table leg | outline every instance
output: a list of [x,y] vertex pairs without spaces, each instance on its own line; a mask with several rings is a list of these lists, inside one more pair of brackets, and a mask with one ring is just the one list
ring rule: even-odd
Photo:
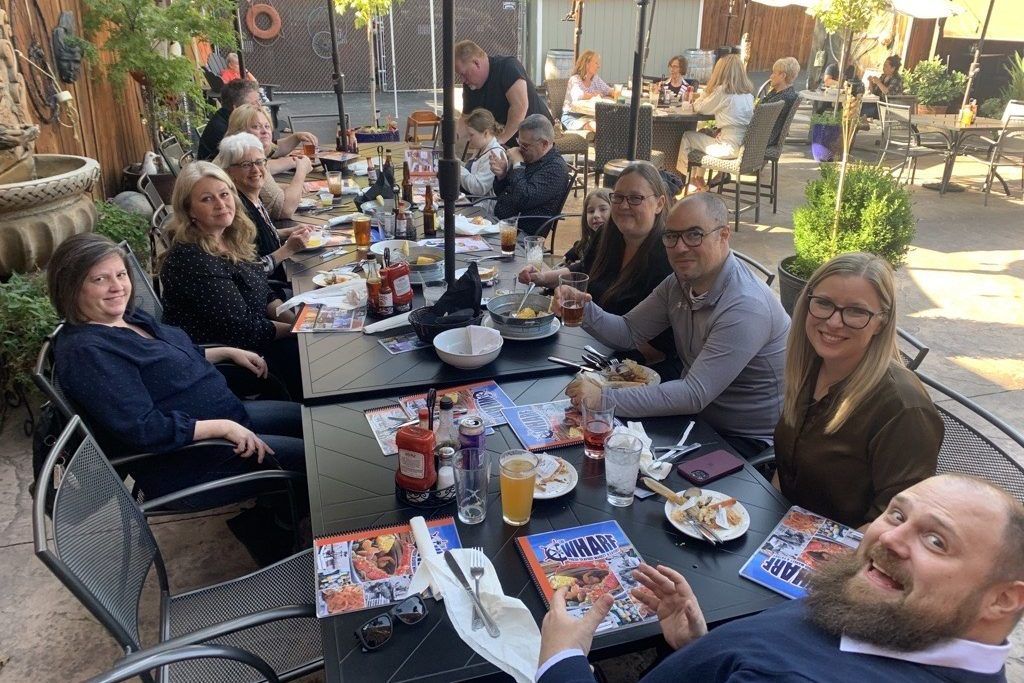
[[939,191],[941,197],[947,192],[960,192],[964,191],[964,187],[950,181],[953,169],[964,135],[964,131],[953,131],[948,135],[944,133],[947,143],[947,157],[945,161],[942,178],[941,182],[924,184],[921,186],[927,189]]

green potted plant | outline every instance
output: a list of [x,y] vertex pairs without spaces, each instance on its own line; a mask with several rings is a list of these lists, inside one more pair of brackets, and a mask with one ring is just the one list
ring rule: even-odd
[[817,268],[838,254],[854,251],[863,251],[879,255],[897,269],[902,265],[916,232],[909,193],[887,170],[865,164],[849,164],[846,170],[841,210],[836,222],[836,207],[840,170],[837,164],[822,164],[820,177],[809,182],[805,190],[806,203],[794,211],[794,237],[795,255],[783,259],[779,266],[780,293],[783,305],[790,312],[806,281]]
[[45,337],[57,326],[58,318],[49,301],[45,276],[40,270],[29,274],[14,273],[6,282],[0,283],[0,392],[4,396],[3,406],[0,410],[0,424],[8,407],[15,407],[27,401],[33,387],[32,372]]
[[94,232],[107,236],[117,244],[126,240],[143,267],[147,267],[150,259],[150,248],[149,235],[150,225],[148,220],[139,214],[124,210],[115,204],[105,201],[96,201],[97,219],[94,228]]
[[819,113],[813,114],[811,118],[811,152],[814,159],[820,162],[827,162],[835,160],[841,149],[841,115],[830,110]]
[[1009,59],[1009,63],[1002,66],[1009,76],[1008,84],[1000,91],[1000,96],[986,99],[979,108],[979,114],[984,117],[995,118],[1000,118],[1010,100],[1024,100],[1024,53],[1013,53]]
[[964,73],[957,71],[949,71],[944,63],[937,57],[921,61],[904,75],[904,86],[907,92],[917,97],[917,112],[923,114],[943,114],[947,112],[951,103],[960,99],[966,86],[967,77]]

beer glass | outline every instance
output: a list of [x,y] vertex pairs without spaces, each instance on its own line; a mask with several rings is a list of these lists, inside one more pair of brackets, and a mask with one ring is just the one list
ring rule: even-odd
[[530,520],[538,459],[536,455],[524,450],[509,450],[500,455],[500,485],[503,519],[508,525],[521,526],[527,524]]
[[570,327],[582,326],[585,301],[585,296],[589,283],[589,275],[581,273],[569,273],[559,276],[559,287],[557,291],[558,299],[558,304],[561,310],[561,318],[564,325]]

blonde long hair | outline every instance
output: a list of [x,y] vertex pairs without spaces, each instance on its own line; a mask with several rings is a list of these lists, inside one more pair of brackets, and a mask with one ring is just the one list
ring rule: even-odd
[[599,55],[595,50],[584,50],[580,55],[576,61],[573,69],[572,74],[577,76],[581,79],[585,78],[588,64],[595,57]]
[[[256,261],[255,241],[256,227],[248,217],[242,205],[233,182],[223,169],[210,162],[198,161],[183,166],[177,178],[172,195],[173,212],[169,229],[173,244],[196,244],[205,252],[213,256],[226,258],[234,263]],[[201,230],[190,218],[191,194],[196,184],[207,177],[216,179],[226,184],[231,191],[235,207],[234,221],[224,230],[219,244],[214,238]]]
[[856,408],[866,402],[894,362],[899,362],[896,341],[895,280],[892,268],[885,260],[872,254],[856,252],[839,255],[817,269],[806,284],[795,304],[788,340],[785,373],[785,392],[782,417],[786,424],[795,428],[797,416],[801,409],[799,397],[803,386],[809,381],[819,358],[808,338],[805,329],[808,312],[808,298],[820,282],[833,275],[861,277],[872,285],[881,302],[883,325],[874,336],[858,366],[843,384],[835,402],[836,408],[825,429],[826,434],[836,433]]
[[715,64],[711,75],[705,87],[705,92],[709,95],[721,87],[726,94],[752,94],[754,90],[753,86],[746,73],[743,63],[738,55],[730,54],[719,58]]

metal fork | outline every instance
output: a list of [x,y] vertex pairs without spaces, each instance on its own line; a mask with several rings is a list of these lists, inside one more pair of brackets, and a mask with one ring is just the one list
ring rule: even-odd
[[[470,574],[475,583],[475,592],[479,600],[480,597],[480,580],[483,576],[485,572],[484,554],[481,547],[475,547],[470,549]],[[471,630],[477,630],[483,627],[483,619],[474,606]]]

